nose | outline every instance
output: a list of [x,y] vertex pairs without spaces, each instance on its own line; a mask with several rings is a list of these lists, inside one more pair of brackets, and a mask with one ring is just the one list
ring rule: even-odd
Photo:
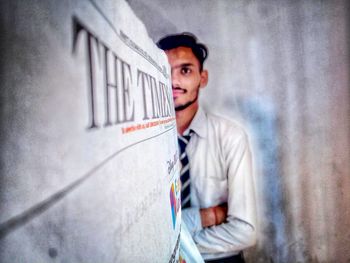
[[177,75],[175,71],[172,71],[171,74],[172,87],[174,88],[176,87],[180,87],[180,82],[178,74]]

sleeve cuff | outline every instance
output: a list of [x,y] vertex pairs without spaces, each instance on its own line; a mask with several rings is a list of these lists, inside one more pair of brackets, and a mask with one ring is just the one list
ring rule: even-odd
[[195,207],[190,207],[192,208],[187,208],[182,210],[182,220],[185,224],[191,235],[193,237],[195,233],[203,229],[202,228],[200,213],[199,209]]

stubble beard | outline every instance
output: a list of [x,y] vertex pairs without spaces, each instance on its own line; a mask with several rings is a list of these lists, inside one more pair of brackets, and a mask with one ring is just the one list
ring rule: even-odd
[[187,108],[198,100],[199,92],[200,85],[198,85],[197,89],[196,98],[195,96],[194,100],[192,100],[182,105],[176,106],[175,107],[175,111],[181,111]]

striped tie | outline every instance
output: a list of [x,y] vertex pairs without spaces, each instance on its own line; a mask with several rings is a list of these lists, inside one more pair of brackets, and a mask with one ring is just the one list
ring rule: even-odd
[[182,166],[180,171],[181,189],[181,206],[182,208],[186,208],[191,206],[190,199],[190,177],[189,162],[187,154],[185,150],[188,143],[191,137],[191,133],[190,135],[184,136],[180,136],[178,137],[178,141],[180,149],[180,159]]

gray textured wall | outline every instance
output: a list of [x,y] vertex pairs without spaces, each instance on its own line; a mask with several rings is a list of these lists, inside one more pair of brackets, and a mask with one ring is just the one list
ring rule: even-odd
[[195,33],[209,48],[209,58],[207,64],[209,71],[209,84],[202,94],[201,100],[210,110],[242,121],[249,130],[254,145],[259,205],[260,233],[258,246],[250,251],[250,262],[350,262],[350,146],[349,36],[349,4],[346,0],[326,1],[299,1],[287,0],[281,1],[267,0],[237,1],[183,0],[173,1],[155,0],[151,1],[129,0],[130,5],[144,22],[151,36],[155,41],[167,33],[189,31]]

